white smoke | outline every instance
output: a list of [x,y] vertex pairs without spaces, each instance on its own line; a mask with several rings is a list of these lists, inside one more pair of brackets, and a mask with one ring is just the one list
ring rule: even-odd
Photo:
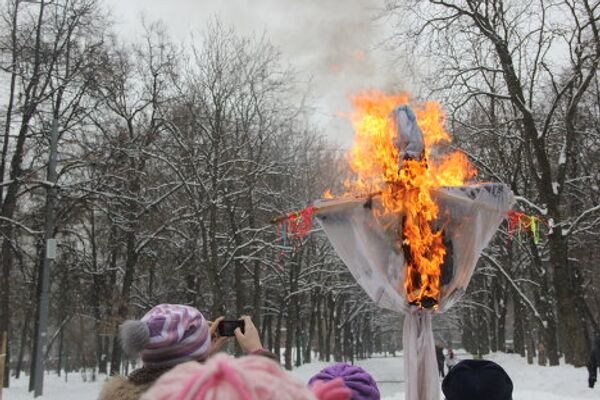
[[227,26],[233,26],[238,32],[248,34],[265,32],[272,43],[282,50],[283,62],[288,63],[296,70],[302,81],[310,82],[311,92],[309,99],[315,107],[314,122],[318,123],[330,137],[344,146],[349,146],[353,134],[348,122],[342,115],[350,110],[349,95],[358,91],[373,88],[388,90],[405,90],[407,69],[394,63],[392,55],[384,50],[381,45],[392,31],[384,19],[375,19],[380,13],[381,2],[374,0],[307,0],[299,1],[267,0],[238,0],[216,1],[181,0],[107,0],[113,9],[113,14],[125,32],[134,34],[140,31],[140,14],[144,13],[147,19],[162,19],[177,40],[188,40],[191,32],[201,30],[209,19],[216,16]]

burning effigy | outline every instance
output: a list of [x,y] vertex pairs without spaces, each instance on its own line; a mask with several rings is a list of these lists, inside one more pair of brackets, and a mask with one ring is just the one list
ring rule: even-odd
[[377,91],[354,96],[351,120],[355,133],[355,140],[348,159],[352,176],[344,182],[345,192],[335,198],[321,199],[306,209],[277,219],[282,225],[303,235],[308,234],[312,217],[318,221],[336,251],[356,280],[374,302],[381,307],[405,314],[403,335],[406,393],[407,400],[439,400],[439,382],[431,323],[432,312],[445,312],[463,296],[481,252],[489,242],[514,202],[513,194],[506,185],[493,183],[471,183],[477,172],[462,151],[449,150],[450,136],[444,128],[445,117],[438,103],[410,104],[408,95],[389,96]]

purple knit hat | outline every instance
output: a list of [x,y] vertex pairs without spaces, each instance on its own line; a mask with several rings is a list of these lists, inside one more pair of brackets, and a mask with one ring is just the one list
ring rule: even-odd
[[162,304],[155,307],[145,314],[141,320],[134,320],[126,321],[121,325],[119,334],[124,351],[131,357],[141,356],[144,366],[157,367],[171,366],[190,360],[203,360],[207,358],[209,348],[211,343],[208,324],[201,313],[196,309],[190,306],[170,304]]
[[352,400],[380,400],[380,394],[376,383],[373,377],[362,368],[345,363],[338,363],[323,369],[309,380],[309,385],[312,385],[316,380],[329,381],[338,377],[343,379],[344,383],[352,392]]

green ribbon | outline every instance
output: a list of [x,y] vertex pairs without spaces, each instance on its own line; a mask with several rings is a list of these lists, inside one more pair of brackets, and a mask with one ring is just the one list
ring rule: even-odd
[[534,244],[538,245],[540,241],[540,235],[538,227],[537,218],[538,217],[532,216],[530,218],[530,228],[533,235]]

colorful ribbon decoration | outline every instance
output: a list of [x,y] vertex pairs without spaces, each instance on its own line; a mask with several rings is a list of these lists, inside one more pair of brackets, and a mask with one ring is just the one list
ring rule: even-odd
[[[313,228],[312,217],[315,211],[314,205],[307,208],[289,213],[278,221],[278,226],[277,230],[278,234],[281,238],[283,246],[287,246],[288,242],[297,242],[305,238]],[[521,231],[527,231],[531,232],[535,244],[538,245],[540,241],[540,231],[539,227],[540,223],[546,224],[541,218],[531,215],[531,216],[519,211],[512,210],[508,212],[508,240],[511,241],[516,230],[518,240],[521,241]]]
[[508,212],[508,239],[512,240],[514,232],[517,231],[517,237],[520,242],[521,238],[521,232],[524,230],[529,230],[533,236],[533,240],[536,245],[539,244],[540,240],[539,223],[543,221],[539,217],[535,216],[530,216],[522,212],[512,210]]
[[312,217],[315,210],[315,206],[310,206],[301,210],[288,213],[286,217],[279,222],[278,227],[278,234],[282,240],[283,246],[286,246],[288,241],[295,242],[305,238],[309,234],[313,227],[312,221]]

